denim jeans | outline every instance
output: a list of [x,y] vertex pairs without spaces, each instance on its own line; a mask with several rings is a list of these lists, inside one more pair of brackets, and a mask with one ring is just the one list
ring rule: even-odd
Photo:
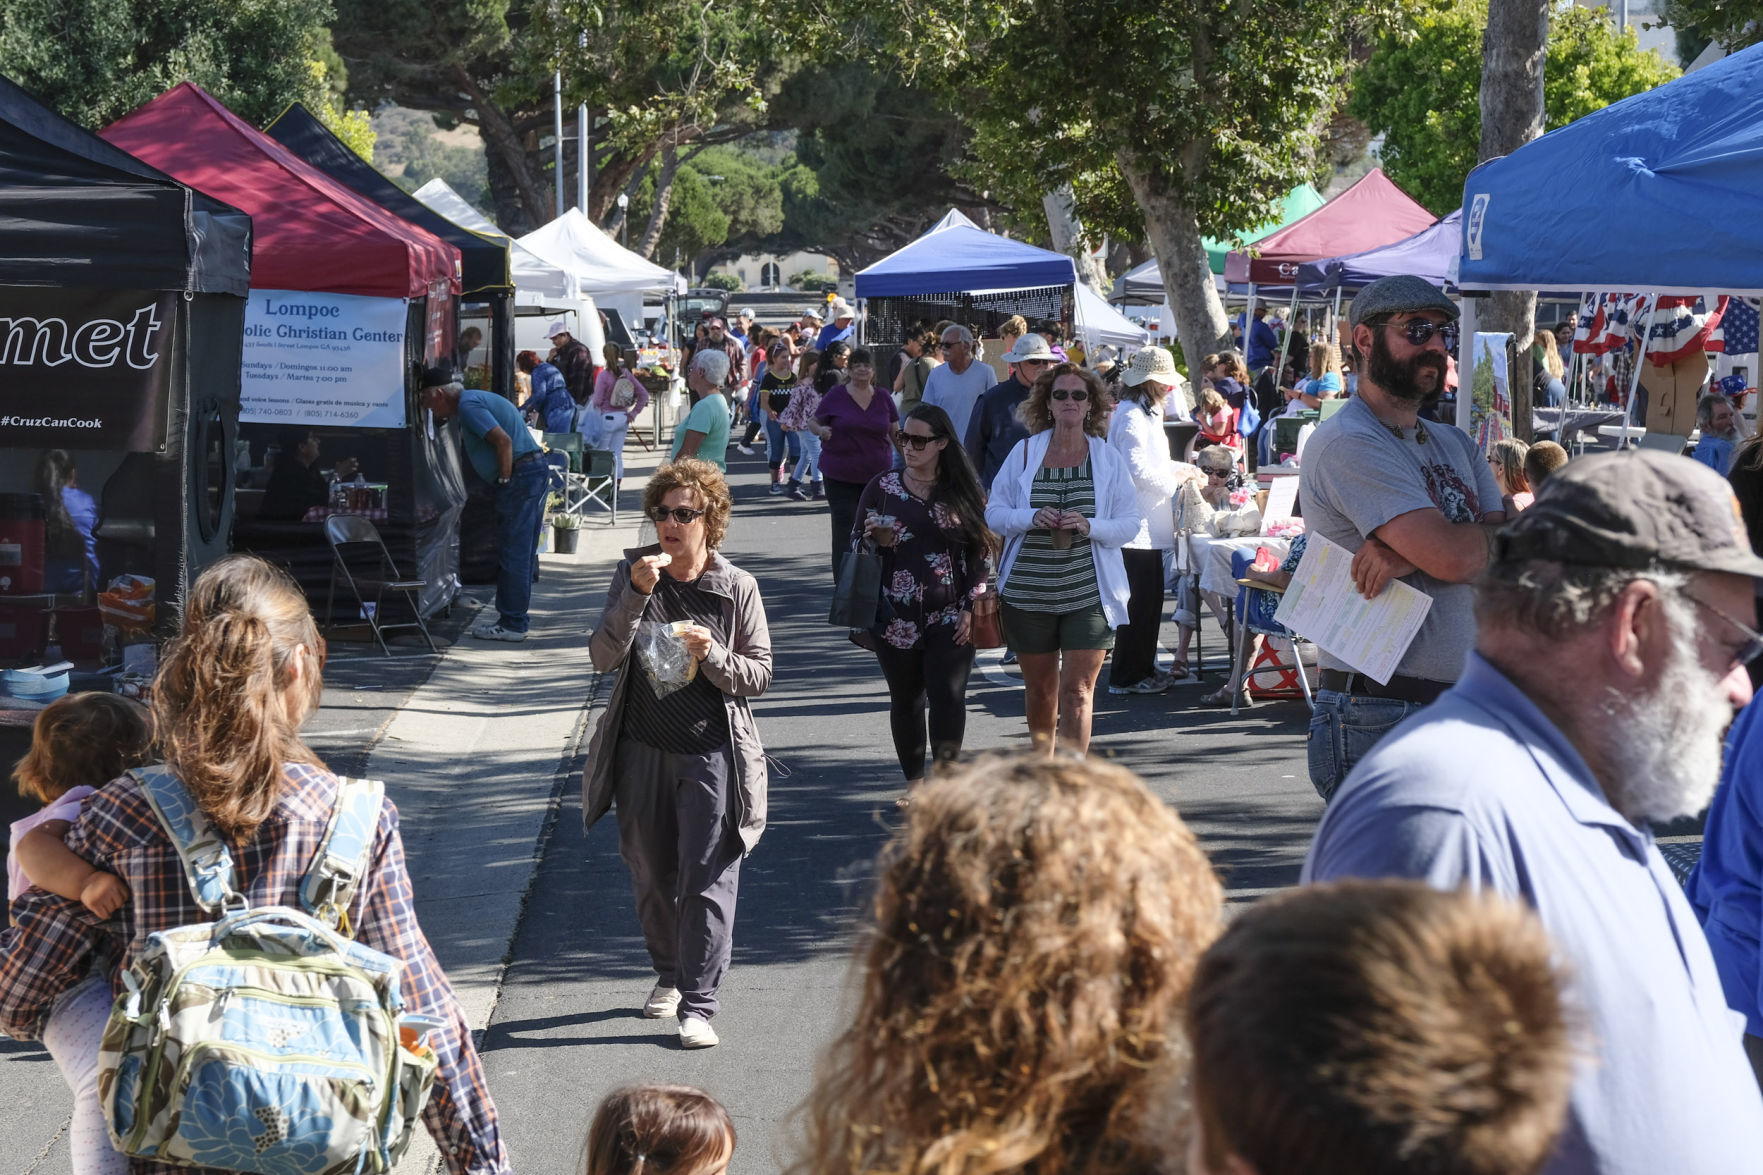
[[528,628],[533,575],[537,564],[536,545],[549,487],[549,473],[544,461],[533,459],[516,464],[507,483],[497,488],[494,501],[498,547],[498,570],[496,600],[499,624],[510,632],[525,632]]
[[793,432],[787,435],[793,438],[799,438],[800,448],[800,455],[790,477],[790,484],[795,485],[803,481],[821,482],[822,478],[819,466],[819,460],[822,444],[821,438],[811,433],[803,432]]
[[1398,723],[1422,708],[1421,703],[1343,694],[1332,690],[1318,690],[1309,729],[1307,752],[1309,774],[1314,787],[1325,803],[1329,802],[1353,767]]
[[801,454],[801,444],[798,433],[784,431],[779,423],[768,416],[764,419],[767,438],[768,464],[773,471],[781,468],[786,450],[791,461],[799,461]]

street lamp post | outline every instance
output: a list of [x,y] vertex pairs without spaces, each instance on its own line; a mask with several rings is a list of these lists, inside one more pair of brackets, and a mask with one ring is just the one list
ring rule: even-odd
[[624,248],[628,219],[626,212],[630,200],[627,194],[621,192],[617,197],[616,203],[620,211],[620,245]]

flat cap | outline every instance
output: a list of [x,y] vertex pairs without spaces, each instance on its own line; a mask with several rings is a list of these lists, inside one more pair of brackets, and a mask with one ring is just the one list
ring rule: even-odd
[[1444,312],[1452,322],[1459,317],[1459,309],[1441,289],[1420,277],[1412,275],[1396,275],[1379,279],[1364,287],[1351,303],[1349,323],[1352,328],[1371,319],[1399,313],[1433,310]]
[[1628,452],[1591,455],[1572,460],[1547,478],[1532,505],[1499,532],[1496,542],[1497,563],[1542,560],[1598,567],[1641,569],[1662,565],[1677,570],[1723,572],[1763,579],[1763,562],[1752,549],[1737,500],[1727,481],[1705,465],[1683,456],[1642,448]]

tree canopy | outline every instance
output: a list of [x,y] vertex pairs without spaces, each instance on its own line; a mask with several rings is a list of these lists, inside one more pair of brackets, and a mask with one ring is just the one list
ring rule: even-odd
[[[1481,123],[1482,38],[1487,22],[1487,0],[1460,0],[1422,12],[1410,29],[1384,37],[1356,76],[1348,109],[1374,132],[1383,134],[1382,163],[1389,176],[1429,209],[1443,216],[1460,205],[1466,175],[1476,165]],[[1551,19],[1543,85],[1546,129],[1554,129],[1630,95],[1648,90],[1679,75],[1676,67],[1638,46],[1633,30],[1618,30],[1601,9],[1556,9]]]
[[72,120],[93,129],[109,124],[184,80],[194,81],[252,124],[265,125],[297,98],[315,110],[328,109],[327,69],[314,69],[328,44],[329,0],[228,0],[223,4],[191,0],[11,0],[0,7],[0,54],[10,78]]

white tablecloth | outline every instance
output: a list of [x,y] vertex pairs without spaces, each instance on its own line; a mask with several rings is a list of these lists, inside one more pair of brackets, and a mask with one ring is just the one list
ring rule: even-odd
[[1200,574],[1199,583],[1202,590],[1214,592],[1228,600],[1234,600],[1238,586],[1231,570],[1232,556],[1235,551],[1247,551],[1252,555],[1257,547],[1265,546],[1283,561],[1290,549],[1290,540],[1283,538],[1260,536],[1249,536],[1229,538],[1210,538],[1193,534],[1189,539],[1192,555],[1192,566],[1199,568]]

